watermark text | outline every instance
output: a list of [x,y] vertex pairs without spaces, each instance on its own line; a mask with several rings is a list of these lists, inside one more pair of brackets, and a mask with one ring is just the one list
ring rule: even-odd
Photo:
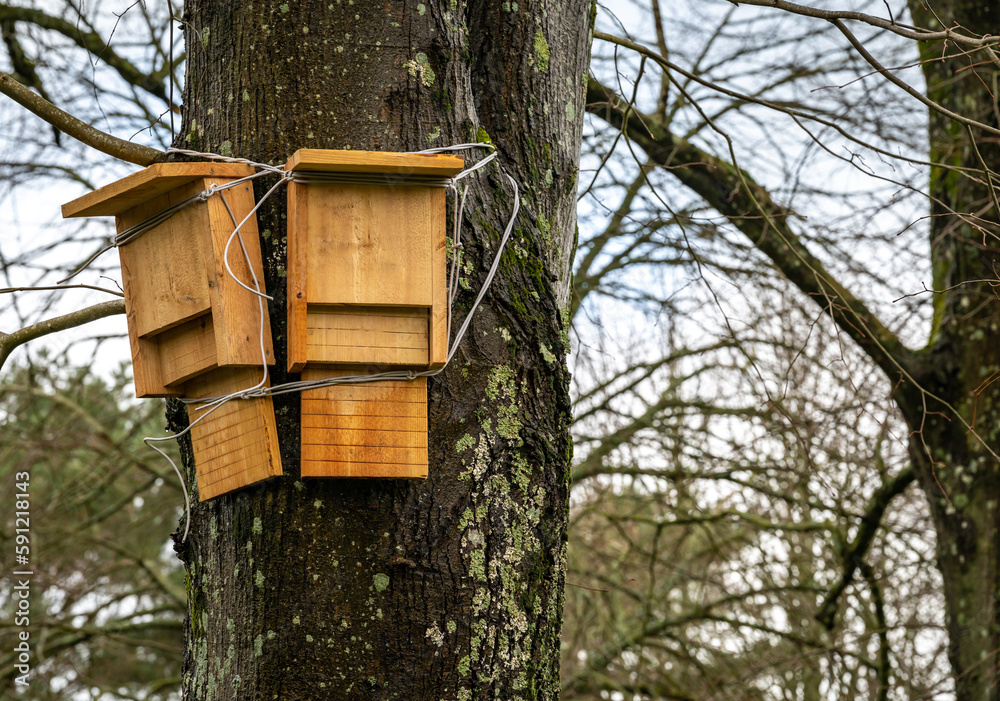
[[17,686],[24,687],[28,685],[31,668],[30,617],[31,579],[33,572],[31,568],[30,497],[30,472],[16,472],[15,477],[15,560],[18,567],[13,571],[14,579],[13,593],[14,611],[14,625],[17,630],[17,642],[14,649],[16,675],[15,682]]

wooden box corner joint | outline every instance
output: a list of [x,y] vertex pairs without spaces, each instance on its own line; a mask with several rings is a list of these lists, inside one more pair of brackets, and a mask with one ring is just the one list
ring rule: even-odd
[[[232,216],[239,222],[255,207],[252,186],[248,181],[193,202],[118,248],[137,397],[214,397],[251,387],[260,381],[262,370],[261,346],[270,365],[274,357],[269,320],[265,306],[262,338],[258,297],[241,287],[226,270],[223,251],[235,227]],[[231,401],[191,428],[200,498],[205,500],[281,473],[272,399],[268,397]],[[63,205],[63,217],[114,216],[119,234],[210,188],[254,173],[249,165],[224,163],[165,163],[154,165]],[[233,273],[242,280],[263,279],[259,237],[255,217],[250,217],[239,232],[244,246],[231,245],[228,260]],[[189,406],[189,419],[193,422],[201,413]]]
[[[309,380],[398,369],[424,370],[443,367],[447,354],[447,321],[446,180],[462,171],[465,161],[459,156],[303,149],[293,154],[285,169],[301,173],[308,182],[291,181],[288,186],[287,279],[288,321],[288,369]],[[331,386],[302,392],[302,476],[426,478],[428,470],[426,377],[408,381],[379,381]]]

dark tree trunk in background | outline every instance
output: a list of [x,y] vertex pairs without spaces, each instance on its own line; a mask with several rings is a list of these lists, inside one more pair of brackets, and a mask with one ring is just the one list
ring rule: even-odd
[[[188,614],[183,688],[187,699],[545,699],[557,697],[570,453],[568,380],[562,313],[568,299],[568,272],[575,236],[575,199],[591,15],[589,0],[542,2],[315,0],[252,2],[193,0],[186,5],[188,65],[180,146],[281,164],[298,148],[405,151],[490,138],[498,146],[501,162],[522,186],[522,211],[495,281],[451,367],[430,383],[430,476],[427,482],[299,479],[297,395],[275,399],[285,477],[195,507],[190,538],[179,550],[188,570]],[[465,227],[468,288],[459,295],[454,316],[463,318],[482,283],[512,204],[511,190],[493,166],[472,181]],[[285,381],[285,204],[282,190],[259,211],[277,362],[273,382]],[[272,177],[256,188],[260,198]]]
[[[935,289],[956,288],[936,297],[931,341],[921,355],[918,380],[927,391],[951,404],[979,435],[974,435],[941,403],[907,386],[899,399],[912,431],[911,454],[935,521],[938,543],[938,561],[943,578],[950,649],[959,701],[1000,700],[1000,551],[1000,464],[990,450],[1000,452],[1000,382],[993,381],[1000,370],[1000,302],[990,285],[962,282],[996,278],[1000,248],[996,212],[985,184],[941,167],[931,171],[931,249]],[[990,93],[999,72],[992,65],[977,65],[974,70],[956,71],[957,61],[940,62],[941,43],[922,44],[927,95],[947,109],[997,127],[996,98]],[[931,161],[962,168],[980,169],[983,162],[994,171],[1000,161],[1000,144],[996,136],[973,130],[978,155],[966,127],[931,110],[929,137]],[[909,2],[916,25],[941,30],[937,17],[947,26],[958,25],[978,34],[995,33],[1000,25],[1000,4],[975,0],[934,0],[931,14],[923,2]],[[951,45],[946,53],[959,53]]]

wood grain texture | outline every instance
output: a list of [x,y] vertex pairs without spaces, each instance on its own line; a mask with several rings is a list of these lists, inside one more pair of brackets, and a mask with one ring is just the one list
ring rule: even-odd
[[377,416],[361,416],[334,414],[311,413],[303,417],[302,424],[311,428],[328,429],[403,431],[426,431],[427,427],[425,418],[419,415],[414,417],[396,416],[381,417]]
[[161,163],[153,165],[63,205],[62,214],[64,218],[95,216],[113,216],[130,209],[146,201],[157,197],[192,181],[207,177],[217,177],[232,179],[251,175],[255,170],[246,164],[216,163]]
[[368,363],[427,367],[429,354],[428,313],[424,308],[345,306],[310,306],[307,313],[307,356],[310,361],[326,363]]
[[[412,381],[386,381],[335,386],[303,392],[301,400],[301,458],[302,476],[310,477],[426,478],[428,470],[427,435],[427,378],[418,378]],[[313,380],[352,373],[348,371],[309,366],[302,373],[303,380]]]
[[374,173],[388,173],[396,175],[421,175],[451,177],[462,171],[464,167],[464,157],[446,154],[425,154],[340,150],[300,149],[287,162],[286,169],[296,171]]
[[[266,398],[232,400],[213,411],[191,429],[200,500],[204,501],[266,479],[282,474],[279,448],[272,399]],[[250,368],[220,368],[188,382],[185,386],[187,396],[193,398],[217,397],[254,386],[260,380],[261,370]],[[191,405],[188,409],[189,418],[192,422],[204,413]]]
[[[226,245],[234,229],[233,217],[239,223],[252,209],[255,201],[249,183],[219,191],[205,202],[195,202],[119,248],[136,390],[139,397],[180,395],[179,383],[218,366],[259,366],[261,362],[261,312],[256,296],[236,283],[227,271],[223,259]],[[119,213],[115,219],[119,233],[214,185],[224,185],[229,179],[204,177],[175,184],[174,188]],[[235,275],[252,287],[249,260],[262,283],[263,278],[259,239],[255,217],[249,217],[238,237],[229,248],[229,265]],[[273,358],[270,325],[265,309],[263,320],[264,346],[269,363]],[[130,190],[149,194],[148,187]],[[185,331],[195,334],[191,339],[183,338]],[[209,349],[208,328],[213,333]]]
[[307,271],[306,298],[309,303],[414,306],[430,307],[432,303],[432,263],[433,219],[431,211],[431,188],[421,187],[390,188],[367,185],[338,185],[312,184],[305,187],[307,201]]
[[[208,312],[212,305],[211,281],[204,271],[204,259],[212,251],[207,239],[207,213],[203,205],[194,205],[178,212],[175,216],[118,249],[121,267],[136,394],[140,398],[184,395],[182,387],[168,387],[163,377],[157,333],[174,327]],[[201,190],[201,181],[189,181],[171,191],[160,194],[117,215],[116,228],[121,232]]]
[[308,200],[307,185],[290,182],[287,186],[287,225],[286,284],[287,310],[287,364],[289,373],[300,373],[307,363],[307,304],[306,294],[308,279],[308,267],[307,263],[309,235],[308,222]]
[[429,352],[428,364],[430,368],[437,369],[444,367],[447,358],[449,329],[448,323],[447,276],[447,225],[446,194],[444,190],[431,190],[429,206],[431,237],[430,241],[431,251],[431,298]]
[[[307,363],[350,363],[434,367],[443,366],[447,352],[446,233],[446,192],[441,188],[411,185],[395,186],[290,183],[288,194],[288,371],[301,372]],[[389,329],[378,316],[401,315],[402,307],[423,319],[420,330],[409,326]],[[348,322],[351,307],[356,308],[357,320]],[[328,317],[334,313],[344,313],[343,319]],[[384,314],[378,308],[388,307]]]
[[[212,307],[216,277],[212,268],[205,265],[212,255],[208,209],[201,203],[188,206],[118,249],[122,270],[122,279],[129,325],[139,337],[146,338],[208,312]],[[203,190],[203,181],[199,179],[146,201],[120,214],[117,218],[117,230],[121,232],[146,220],[173,205]]]
[[[225,248],[235,229],[234,218],[238,224],[253,210],[255,200],[251,184],[245,183],[220,191],[206,202],[211,230],[213,274],[217,282],[219,294],[217,303],[213,305],[213,319],[216,329],[216,341],[219,366],[256,366],[262,363],[261,342],[261,322],[263,321],[264,350],[269,364],[275,362],[266,300],[261,308],[258,296],[239,285],[226,269],[224,261]],[[258,228],[255,216],[250,216],[233,239],[228,251],[229,270],[250,289],[254,286],[248,259],[262,291],[265,290]],[[222,180],[206,179],[204,185],[223,184]]]
[[155,340],[136,338],[130,329],[129,338],[132,361],[134,386],[137,398],[153,398],[180,397],[184,396],[184,390],[182,385],[167,386],[163,378],[159,352],[159,343]]
[[168,330],[156,337],[161,377],[164,385],[175,385],[218,366],[215,338],[215,331],[211,314],[205,315]]

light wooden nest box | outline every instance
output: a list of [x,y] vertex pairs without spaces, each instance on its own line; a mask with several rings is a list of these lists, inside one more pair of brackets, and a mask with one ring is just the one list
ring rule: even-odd
[[[348,374],[365,374],[403,368],[422,370],[444,366],[448,339],[446,181],[463,170],[464,160],[459,156],[303,149],[296,152],[285,167],[298,175],[288,185],[287,279],[288,315],[288,368],[307,381]],[[427,476],[427,398],[426,377],[408,381],[381,381],[331,386],[302,393],[302,476],[423,478]]]
[[[253,187],[248,181],[192,203],[118,247],[137,397],[216,397],[256,385],[262,376],[261,321],[257,296],[242,287],[227,273],[223,259],[225,246],[236,225],[254,209]],[[282,472],[272,402],[270,397],[230,401],[191,429],[202,501]],[[253,174],[255,169],[243,164],[196,163],[166,163],[154,165],[62,206],[63,217],[114,216],[119,234],[212,187]],[[258,280],[264,285],[256,217],[250,217],[239,233]],[[252,287],[252,278],[240,242],[235,240],[229,248],[228,264],[235,275]],[[263,343],[269,364],[274,361],[271,333],[265,305]],[[189,407],[192,422],[201,412]]]

